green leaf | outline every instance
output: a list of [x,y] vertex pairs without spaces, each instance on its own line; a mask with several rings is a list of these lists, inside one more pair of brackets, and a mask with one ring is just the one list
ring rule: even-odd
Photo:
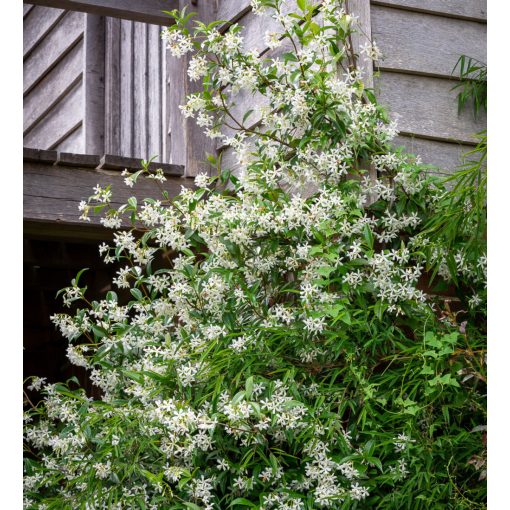
[[317,273],[324,277],[328,278],[331,273],[335,270],[335,268],[330,266],[322,266],[317,269]]
[[244,115],[242,121],[243,125],[245,122],[253,112],[253,109],[249,109]]
[[432,375],[434,374],[434,370],[428,365],[424,365],[422,369],[419,373],[419,374],[424,375]]
[[245,387],[245,391],[246,399],[250,399],[253,391],[253,387],[254,383],[253,376],[251,376],[246,380]]
[[135,299],[139,301],[142,301],[143,299],[143,295],[141,291],[137,288],[132,288],[131,287],[130,292]]
[[192,510],[201,510],[203,509],[194,503],[190,502],[184,502],[183,505]]
[[236,505],[244,505],[252,508],[258,506],[245,498],[239,497],[241,498],[237,498],[230,503],[229,507]]

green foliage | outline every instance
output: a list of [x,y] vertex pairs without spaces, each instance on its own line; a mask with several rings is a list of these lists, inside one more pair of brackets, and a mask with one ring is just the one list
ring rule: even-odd
[[471,57],[462,55],[457,62],[452,72],[452,75],[458,68],[460,81],[453,89],[461,88],[457,97],[459,114],[467,104],[471,101],[475,116],[477,116],[480,110],[487,110],[487,65]]
[[[178,57],[195,50],[187,71],[191,79],[202,79],[203,90],[189,97],[182,109],[185,117],[194,117],[212,139],[220,135],[237,158],[239,169],[227,168],[219,158],[208,158],[217,175],[197,175],[195,189],[183,189],[179,196],[128,201],[117,210],[111,206],[112,189],[97,186],[90,200],[79,205],[85,219],[95,206],[107,208],[102,223],[115,230],[112,243],[99,246],[105,261],[123,263],[111,284],[126,291],[127,298],[111,290],[101,301],[88,301],[82,273],[60,294],[75,312],[51,317],[69,343],[68,359],[86,370],[101,396],[92,399],[72,381],[53,385],[34,377],[27,390],[42,390],[43,400],[25,412],[25,509],[139,509],[201,510],[430,509],[473,510],[485,507],[485,431],[486,355],[484,325],[485,265],[473,256],[473,220],[457,228],[453,243],[437,218],[444,214],[445,189],[438,179],[426,174],[413,156],[391,149],[396,130],[357,74],[350,38],[355,29],[354,20],[337,1],[299,1],[294,12],[282,15],[280,0],[252,1],[256,15],[268,8],[282,24],[281,32],[266,36],[273,51],[285,44],[295,49],[274,60],[242,49],[242,32],[237,24],[221,35],[214,24],[193,23],[193,16],[175,11],[176,24],[163,33],[171,52]],[[242,90],[265,97],[268,105],[236,113],[236,95]],[[128,187],[143,177],[164,182],[164,175],[144,162],[142,171],[125,175]],[[424,265],[437,263],[437,288],[427,287]],[[456,283],[454,302],[439,297]],[[368,168],[378,169],[379,177],[368,178]],[[323,26],[313,21],[319,10],[324,18]],[[440,232],[434,240],[426,238],[434,229]]]

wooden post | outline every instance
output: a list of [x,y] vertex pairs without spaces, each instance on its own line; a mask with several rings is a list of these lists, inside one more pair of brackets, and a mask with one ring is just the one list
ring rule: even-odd
[[[374,85],[373,76],[373,60],[364,58],[361,52],[361,48],[366,44],[372,41],[371,31],[370,0],[346,0],[346,8],[347,12],[358,19],[355,25],[356,32],[351,37],[354,52],[357,56],[357,67],[361,70],[363,82],[367,88],[373,89]],[[377,171],[372,163],[362,160],[361,164],[364,168],[368,167],[368,174],[373,184],[377,179]],[[376,197],[370,196],[368,199],[368,205],[374,201]]]
[[370,0],[345,0],[346,8],[350,15],[357,16],[356,31],[352,36],[353,51],[358,55],[358,66],[362,72],[364,82],[368,88],[373,88],[373,64],[372,60],[364,58],[360,51],[363,46],[372,41],[371,28]]
[[[194,54],[189,54],[180,59],[169,56],[167,62],[168,81],[167,98],[170,117],[169,121],[170,141],[169,145],[172,163],[185,165],[185,176],[194,176],[202,172],[209,172],[210,166],[206,159],[208,154],[216,154],[215,142],[204,135],[202,127],[197,126],[194,119],[185,119],[179,109],[179,105],[184,103],[187,95],[198,92],[203,89],[200,82],[192,82],[187,75],[187,66]],[[197,19],[207,24],[215,20],[217,15],[218,0],[180,0],[179,8],[188,7],[188,12],[197,12]]]
[[105,152],[105,100],[104,81],[105,67],[103,57],[105,53],[105,17],[87,14],[85,22],[84,55],[84,126],[84,145],[86,154],[100,154]]

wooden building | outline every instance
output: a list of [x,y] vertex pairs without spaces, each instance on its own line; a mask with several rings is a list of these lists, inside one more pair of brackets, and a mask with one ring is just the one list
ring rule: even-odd
[[[111,182],[115,197],[122,201],[133,191],[122,186],[121,170],[140,168],[140,159],[155,158],[168,176],[167,191],[174,193],[205,167],[204,154],[225,151],[224,160],[230,161],[229,151],[207,139],[191,120],[183,119],[177,107],[198,85],[187,80],[186,62],[167,55],[159,34],[170,18],[161,12],[189,5],[204,22],[220,19],[244,25],[245,47],[267,53],[262,37],[272,22],[252,14],[249,0],[32,0],[33,4],[23,4],[24,38],[23,44],[24,188],[25,277],[26,288],[25,331],[28,357],[26,371],[35,374],[43,356],[47,358],[47,373],[61,374],[65,358],[55,354],[56,336],[47,316],[57,310],[54,295],[59,288],[66,286],[79,268],[89,265],[91,286],[99,293],[106,291],[113,269],[104,267],[94,254],[96,239],[108,238],[109,232],[96,225],[79,222],[77,204],[88,197],[94,185]],[[486,127],[483,114],[477,118],[469,111],[457,114],[454,67],[461,54],[486,61],[486,0],[347,0],[348,9],[358,16],[363,31],[377,42],[384,56],[377,68],[364,68],[366,81],[373,86],[379,101],[388,107],[401,132],[397,141],[443,172],[450,172],[459,164],[461,154],[475,144],[475,133]],[[154,194],[148,183],[137,192],[144,196]],[[254,98],[238,96],[240,108]]]

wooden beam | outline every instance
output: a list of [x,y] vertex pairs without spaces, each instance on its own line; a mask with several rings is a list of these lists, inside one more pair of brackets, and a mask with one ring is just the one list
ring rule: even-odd
[[30,0],[32,4],[64,9],[68,10],[85,12],[102,16],[106,16],[119,18],[153,24],[167,26],[173,23],[173,20],[167,15],[162,12],[163,10],[170,11],[179,7],[179,0]]
[[[157,183],[150,179],[141,179],[133,189],[124,185],[124,178],[120,173],[125,167],[132,172],[140,168],[140,162],[136,159],[109,155],[100,156],[62,153],[55,151],[41,151],[34,149],[24,149],[23,178],[23,216],[26,234],[38,231],[58,229],[67,235],[74,233],[79,237],[82,233],[85,238],[90,233],[94,238],[101,234],[101,226],[98,217],[91,216],[91,222],[79,221],[78,203],[82,200],[86,200],[93,192],[93,187],[98,184],[102,186],[111,185],[113,195],[112,206],[117,207],[126,202],[130,196],[136,196],[139,202],[145,198],[157,198],[161,196],[161,190]],[[167,179],[162,185],[172,198],[179,193],[182,185],[192,187],[192,181],[182,177],[184,169],[176,165],[162,164],[153,164],[153,168],[162,168]]]

